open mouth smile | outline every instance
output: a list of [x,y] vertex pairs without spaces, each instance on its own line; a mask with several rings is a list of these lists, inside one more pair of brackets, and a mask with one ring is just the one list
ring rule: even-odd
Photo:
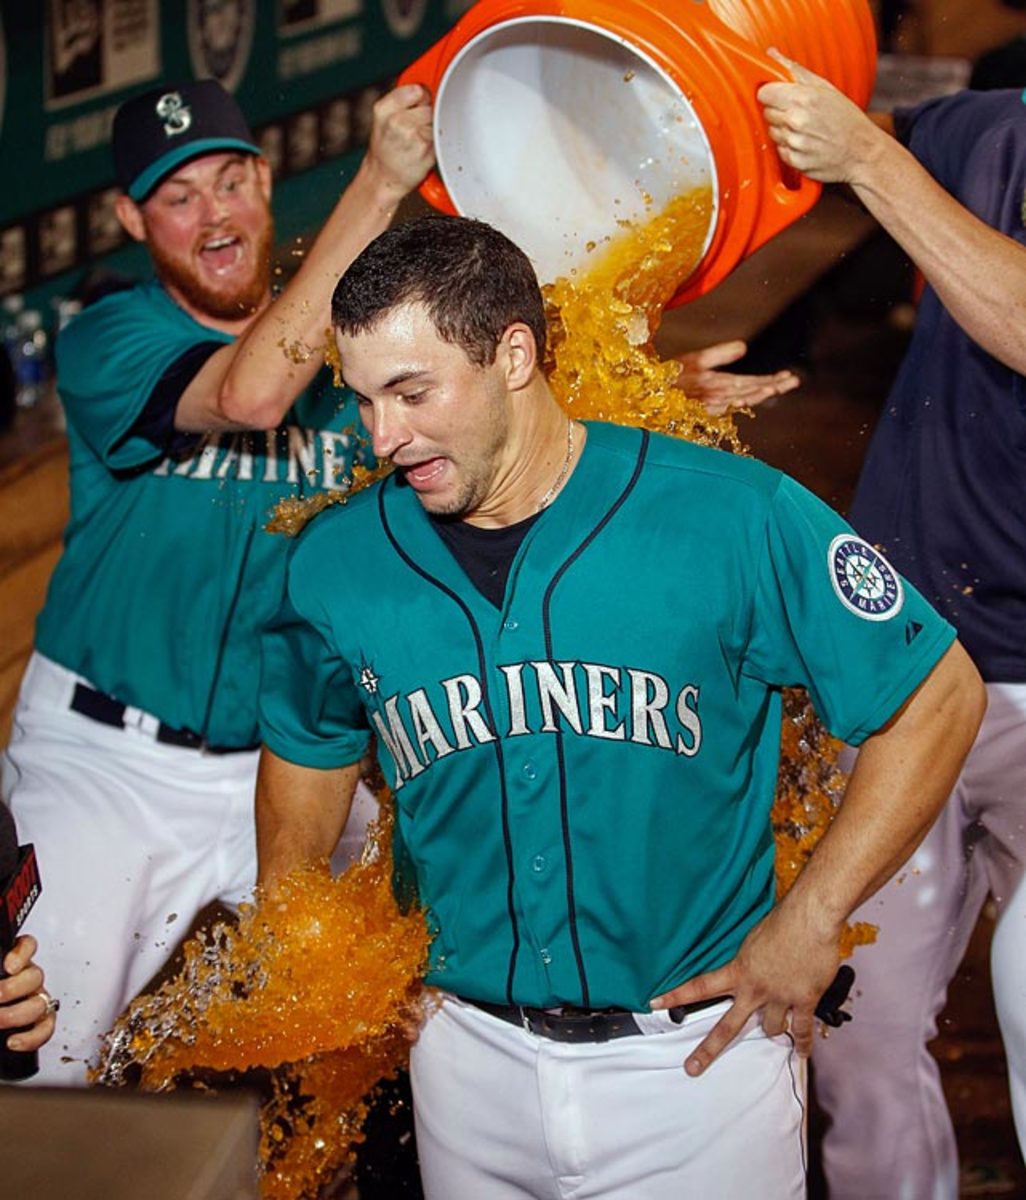
[[237,267],[243,258],[243,246],[240,238],[231,234],[211,239],[201,245],[200,252],[200,258],[207,265],[212,268],[216,275],[223,275],[227,274]]
[[439,480],[445,470],[447,460],[442,457],[434,457],[418,463],[407,465],[398,464],[408,482],[417,490],[421,490],[429,488]]

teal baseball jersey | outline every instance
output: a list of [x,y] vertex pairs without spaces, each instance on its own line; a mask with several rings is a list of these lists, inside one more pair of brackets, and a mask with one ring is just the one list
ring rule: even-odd
[[259,670],[258,635],[280,600],[287,541],[263,530],[275,503],[284,496],[342,487],[360,443],[358,417],[349,392],[333,388],[327,369],[301,397],[283,430],[176,438],[183,448],[166,451],[135,431],[153,393],[167,371],[193,348],[233,340],[196,322],[153,283],[110,296],[84,311],[58,338],[58,381],[67,421],[70,454],[71,518],[37,629],[37,649],[124,703],[147,710],[169,725],[202,733],[213,745],[244,746],[258,740],[255,694]]
[[626,428],[590,423],[583,457],[557,499],[531,526],[512,564],[501,609],[492,605],[469,583],[414,494],[394,477],[316,519],[293,550],[281,613],[265,637],[260,720],[265,744],[287,760],[322,769],[356,761],[373,735],[397,804],[397,860],[408,864],[436,931],[429,982],[474,999],[546,1007],[562,1003],[644,1010],[652,997],[733,957],[747,931],[772,906],[774,842],[769,821],[779,754],[782,685],[804,685],[834,734],[856,744],[890,719],[954,639],[953,630],[835,513],[787,477],[753,460]]

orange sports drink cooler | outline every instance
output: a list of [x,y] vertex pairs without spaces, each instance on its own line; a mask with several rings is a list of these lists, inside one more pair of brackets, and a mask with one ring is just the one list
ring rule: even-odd
[[714,203],[701,261],[670,302],[676,305],[712,290],[741,260],[814,206],[821,186],[782,166],[754,96],[762,83],[790,77],[766,52],[771,47],[828,79],[864,108],[872,89],[876,59],[875,25],[865,0],[510,0],[479,0],[446,36],[404,72],[400,81],[426,84],[435,98],[434,131],[438,165],[420,190],[436,209],[482,218],[505,232],[530,255],[544,283],[575,269],[594,246],[617,232],[619,222],[646,223],[675,196],[710,185]]

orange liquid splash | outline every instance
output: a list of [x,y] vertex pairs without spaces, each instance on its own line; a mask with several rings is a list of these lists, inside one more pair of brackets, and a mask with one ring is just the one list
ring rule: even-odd
[[564,277],[544,288],[549,324],[549,342],[546,369],[552,392],[567,411],[573,416],[633,425],[732,450],[743,449],[731,416],[714,417],[676,385],[680,370],[677,362],[660,360],[652,344],[666,304],[700,260],[712,214],[713,199],[710,187],[701,187],[678,197],[643,227],[621,223],[621,236],[596,250],[586,272]]
[[[399,912],[392,890],[391,807],[386,798],[381,817],[371,828],[363,858],[335,880],[324,863],[291,873],[271,896],[258,895],[255,905],[243,906],[237,925],[221,924],[185,944],[183,971],[155,992],[135,1000],[107,1037],[95,1082],[115,1086],[131,1081],[151,1092],[187,1085],[208,1088],[243,1082],[266,1093],[261,1112],[262,1195],[269,1200],[288,1200],[317,1195],[321,1185],[344,1165],[359,1137],[369,1091],[406,1061],[409,1030],[416,1029],[430,1000],[422,987],[430,939],[422,911]],[[269,1068],[262,1076],[242,1074],[254,1067]]]

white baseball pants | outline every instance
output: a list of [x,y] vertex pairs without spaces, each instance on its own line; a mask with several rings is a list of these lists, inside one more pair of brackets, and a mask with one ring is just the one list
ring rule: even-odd
[[[3,797],[14,812],[20,841],[35,843],[43,890],[24,926],[39,942],[38,961],[45,971],[47,990],[62,1001],[55,1036],[40,1052],[40,1071],[32,1083],[71,1086],[84,1084],[87,1065],[120,1012],[153,977],[202,908],[218,900],[232,907],[247,896],[257,876],[253,800],[258,751],[213,755],[157,742],[141,728],[115,729],[72,711],[68,706],[78,677],[37,653],[31,659],[22,682],[10,745],[0,760]],[[365,791],[351,818],[336,864],[359,852],[374,797]],[[157,721],[148,717],[141,725],[155,730]]]
[[936,824],[910,862],[854,915],[879,926],[878,942],[855,951],[854,1020],[815,1045],[813,1059],[816,1095],[833,1122],[824,1140],[824,1165],[832,1200],[954,1200],[958,1193],[958,1160],[952,1124],[943,1095],[938,1067],[926,1044],[937,1032],[937,1020],[988,891],[1000,910],[991,953],[994,996],[1006,1052],[1014,1115],[1020,1147],[1026,1150],[1026,860],[1026,684],[988,684],[988,712],[956,786]]
[[426,1200],[682,1200],[690,1196],[721,1200],[789,1200],[805,1196],[805,1072],[787,1037],[768,1039],[756,1021],[698,1080],[685,1075],[682,1063],[726,1009],[724,1004],[689,1016],[677,1027],[664,1012],[640,1017],[647,1033],[601,1043],[566,1044],[539,1037],[447,995],[427,1021],[411,1051],[411,1068],[418,1149]]

